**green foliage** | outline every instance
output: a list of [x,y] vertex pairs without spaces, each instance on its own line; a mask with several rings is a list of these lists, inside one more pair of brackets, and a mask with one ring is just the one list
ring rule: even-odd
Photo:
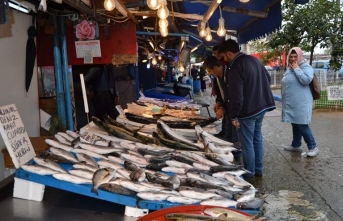
[[320,46],[320,48],[332,47],[332,58],[331,65],[336,68],[341,64],[341,57],[343,53],[343,24],[342,13],[336,1],[318,0],[311,0],[308,4],[302,5],[293,4],[294,0],[285,0],[283,4],[283,22],[282,29],[276,33],[272,35],[268,44],[272,48],[278,48],[288,52],[290,48],[297,46],[301,48],[304,51],[311,53],[311,63],[315,46]]

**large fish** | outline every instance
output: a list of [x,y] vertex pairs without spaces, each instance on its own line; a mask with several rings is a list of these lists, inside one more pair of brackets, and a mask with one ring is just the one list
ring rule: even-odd
[[124,164],[124,168],[128,170],[133,172],[138,170],[139,169],[141,168],[137,166],[137,165],[130,161],[125,161]]
[[124,168],[120,168],[116,170],[117,173],[121,175],[123,176],[121,177],[123,177],[130,180],[130,177],[131,171],[128,170]]
[[47,159],[45,159],[38,157],[34,157],[33,160],[39,165],[47,167],[53,170],[58,171],[61,173],[67,173],[62,167],[55,162],[51,160]]
[[97,146],[95,145],[83,143],[80,143],[78,144],[82,149],[94,152],[100,154],[107,154],[118,151],[118,149],[114,147]]
[[93,176],[92,181],[93,185],[91,191],[92,192],[96,193],[98,196],[98,192],[97,190],[100,185],[104,183],[108,183],[114,177],[116,173],[114,169],[110,168],[104,168],[96,171]]
[[162,169],[163,168],[168,166],[168,165],[164,163],[161,163],[157,164],[148,164],[146,167],[146,169],[149,169],[155,171],[161,171]]
[[45,143],[46,143],[51,146],[57,148],[62,149],[69,152],[74,148],[70,146],[65,144],[60,143],[54,140],[49,139],[45,139]]
[[78,169],[88,170],[94,172],[98,170],[99,169],[97,165],[95,168],[95,166],[88,164],[84,161],[78,163],[74,163],[73,165],[73,168]]
[[49,149],[51,153],[52,151],[52,153],[60,156],[65,158],[74,163],[80,162],[71,154],[71,153],[63,149],[56,148],[54,147],[49,147],[51,148]]
[[35,165],[23,164],[25,165],[21,165],[21,168],[26,171],[37,174],[42,175],[50,175],[58,173],[60,173],[60,172],[44,166],[39,165]]
[[206,159],[202,156],[196,153],[192,152],[193,153],[190,153],[192,157],[192,158],[201,163],[209,166],[218,166],[218,164],[212,161]]
[[113,119],[109,116],[105,115],[104,117],[104,121],[108,124],[122,128],[127,131],[131,133],[132,134],[136,132],[137,130],[127,127],[126,125],[119,122]]
[[135,162],[136,164],[143,165],[147,165],[149,164],[145,158],[143,157],[139,157],[138,155],[122,153],[121,156],[127,160],[132,161],[130,162]]
[[84,169],[70,169],[68,172],[73,175],[84,178],[91,180],[93,178],[94,172],[95,171],[92,171]]
[[161,185],[171,189],[177,189],[180,185],[180,180],[177,175],[172,176],[166,179],[161,179],[163,178],[158,177],[153,174],[147,172],[146,175],[147,180],[152,183],[161,184]]
[[133,195],[137,193],[120,185],[112,183],[104,183],[100,185],[99,188],[107,191],[110,192],[123,195]]
[[191,145],[179,142],[174,140],[168,139],[162,136],[155,132],[153,132],[153,137],[156,143],[159,145],[171,148],[177,150],[182,150],[195,151],[199,151],[199,148],[195,147]]
[[75,176],[76,175],[57,173],[59,174],[53,174],[52,176],[57,179],[60,180],[61,180],[77,184],[91,184],[92,182],[92,180],[81,177]]
[[186,182],[188,186],[193,187],[195,187],[206,190],[211,189],[217,189],[225,191],[225,189],[223,187],[216,185],[211,184],[207,182],[205,182],[195,179],[190,178],[186,178]]
[[188,204],[195,204],[200,202],[200,200],[181,196],[171,196],[167,198],[167,201],[175,203]]
[[61,156],[54,154],[50,152],[42,152],[39,154],[39,158],[40,157],[44,159],[48,159],[51,160],[55,162],[64,163],[68,163],[70,164],[75,163]]
[[239,188],[246,189],[253,187],[253,186],[241,178],[230,174],[225,174],[225,178],[230,182],[232,183]]
[[120,169],[118,168],[122,168],[123,167],[119,164],[115,162],[107,160],[101,159],[103,160],[98,161],[98,163],[101,167],[105,168],[108,167],[106,168],[111,168],[115,170]]
[[221,206],[219,207],[235,207],[237,203],[235,200],[228,199],[223,197],[213,197],[215,198],[210,198],[199,203],[202,205]]
[[209,153],[205,154],[205,157],[210,160],[220,165],[232,165],[232,163],[228,162],[230,161],[225,160],[217,154],[213,153]]
[[212,208],[206,208],[204,211],[204,213],[209,215],[212,217],[220,217],[231,218],[234,220],[239,219],[245,220],[249,220],[251,216],[248,216],[239,212],[236,211],[236,210],[225,208],[214,207]]
[[73,131],[69,130],[67,130],[66,133],[70,136],[74,138],[74,139],[80,137],[80,134],[77,133]]
[[95,158],[100,159],[107,159],[106,157],[100,154],[96,153],[95,152],[83,149],[79,149],[75,148],[76,149],[72,149],[71,152],[78,153],[83,153]]
[[204,200],[208,199],[212,197],[221,197],[215,193],[206,191],[202,189],[197,188],[193,188],[187,187],[188,188],[183,188],[179,190],[179,192],[182,196],[186,197],[200,200]]
[[168,160],[165,162],[168,166],[175,167],[184,168],[189,169],[194,167],[188,164],[184,163],[174,160]]
[[140,192],[136,194],[138,195],[137,196],[142,199],[146,200],[161,201],[165,200],[169,197],[174,195],[166,193],[158,192]]
[[214,173],[224,171],[234,171],[238,170],[243,169],[243,166],[241,165],[221,165],[219,166],[212,166],[210,169],[211,172]]
[[87,164],[91,165],[95,167],[98,167],[98,165],[96,161],[95,162],[94,158],[86,154],[82,153],[76,153],[76,155],[77,159],[81,162],[85,162]]
[[54,136],[58,141],[59,143],[64,144],[70,146],[72,145],[70,141],[67,140],[62,136],[58,134],[55,134]]

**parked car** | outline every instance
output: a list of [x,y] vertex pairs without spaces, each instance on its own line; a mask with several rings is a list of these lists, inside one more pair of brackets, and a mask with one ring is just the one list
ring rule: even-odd
[[[336,72],[331,69],[330,66],[330,60],[318,60],[316,61],[312,61],[312,66],[314,70],[315,73],[320,71],[321,70],[327,71],[328,75],[332,75],[336,73]],[[338,77],[343,77],[343,67],[339,70],[338,71]]]

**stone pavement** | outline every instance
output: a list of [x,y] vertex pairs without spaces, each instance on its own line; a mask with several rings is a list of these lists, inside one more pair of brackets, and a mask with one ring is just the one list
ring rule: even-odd
[[[281,103],[276,101],[277,109],[266,114],[263,125],[264,149],[264,172],[263,177],[256,180],[255,187],[259,190],[266,202],[263,207],[265,215],[269,220],[275,220],[294,221],[303,220],[336,221],[343,220],[343,159],[343,135],[342,131],[343,127],[343,112],[328,110],[324,111],[314,110],[311,125],[318,147],[320,151],[318,156],[314,158],[301,157],[299,153],[291,153],[283,150],[283,146],[289,146],[292,138],[291,125],[286,123],[281,123]],[[215,102],[215,98],[210,96],[211,88],[207,88],[205,92],[195,94],[194,99],[199,102],[206,102],[210,104],[210,113],[214,117],[213,106]],[[208,116],[206,109],[202,107],[201,115]],[[304,151],[307,144],[303,143]]]

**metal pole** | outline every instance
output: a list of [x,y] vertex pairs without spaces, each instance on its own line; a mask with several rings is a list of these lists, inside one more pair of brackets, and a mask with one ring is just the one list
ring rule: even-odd
[[63,74],[64,86],[65,94],[65,98],[67,117],[67,122],[68,130],[74,131],[73,116],[72,104],[70,84],[70,78],[68,68],[68,59],[67,48],[65,32],[65,26],[64,17],[60,15],[60,34],[61,44],[62,54]]
[[58,42],[58,32],[59,30],[56,16],[53,16],[54,27],[53,44],[54,69],[55,74],[56,94],[57,108],[58,112],[59,126],[64,129],[66,128],[66,120],[65,105],[64,98],[63,81],[62,74],[61,59],[61,55],[60,48]]

